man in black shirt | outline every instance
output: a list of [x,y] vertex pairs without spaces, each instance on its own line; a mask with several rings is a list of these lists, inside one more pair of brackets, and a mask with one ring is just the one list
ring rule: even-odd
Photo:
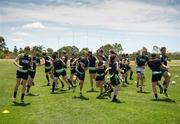
[[36,55],[36,52],[33,48],[32,53],[32,59],[31,57],[32,61],[32,64],[29,70],[28,71],[28,81],[27,90],[27,94],[30,95],[30,87],[34,85],[34,82],[33,81],[35,77],[36,71],[36,66],[40,66],[41,63],[40,60]]
[[162,73],[161,69],[163,66],[160,59],[157,59],[156,54],[153,53],[151,56],[152,58],[149,62],[148,60],[148,65],[149,67],[152,71],[152,80],[151,78],[152,82],[152,87],[154,94],[154,95],[157,100],[158,97],[156,87],[158,85],[160,89],[160,94],[164,93],[163,92],[163,89],[160,83],[159,84],[160,79],[161,81]]
[[139,81],[140,83],[140,92],[141,92],[144,90],[142,89],[143,87],[145,75],[144,77],[144,70],[146,65],[148,61],[148,57],[146,55],[146,51],[147,53],[146,49],[142,49],[140,55],[139,54],[136,58],[136,65],[137,79],[137,87],[139,87]]
[[93,79],[95,82],[96,78],[95,75],[96,77],[96,57],[92,55],[92,53],[90,50],[88,53],[88,66],[90,78],[91,89],[92,93],[94,90],[93,83]]
[[168,58],[166,54],[166,47],[162,47],[161,49],[161,53],[160,58],[161,62],[164,67],[162,69],[163,76],[164,78],[164,84],[163,82],[164,89],[164,93],[166,97],[168,97],[167,90],[170,82],[171,76],[171,75],[168,70],[167,64],[168,62]]
[[49,77],[51,73],[52,65],[51,64],[52,58],[48,56],[46,52],[44,50],[43,55],[44,61],[42,65],[45,65],[45,72],[46,78],[48,82],[47,85],[49,86],[50,85],[50,81]]
[[16,102],[16,98],[19,85],[20,85],[22,79],[22,87],[23,85],[22,90],[21,99],[21,103],[24,103],[24,98],[26,89],[26,85],[28,77],[28,71],[32,63],[32,60],[30,54],[29,56],[30,48],[29,46],[28,46],[24,48],[24,53],[18,55],[15,60],[14,63],[17,67],[16,76],[16,84],[14,88],[13,101],[14,102]]

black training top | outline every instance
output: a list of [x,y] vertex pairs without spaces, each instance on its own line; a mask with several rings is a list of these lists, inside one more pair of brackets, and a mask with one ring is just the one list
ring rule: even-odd
[[64,62],[65,63],[64,68],[67,68],[67,64],[68,58],[67,56],[63,56],[65,57]]
[[168,57],[165,55],[160,55],[160,59],[162,63],[166,66],[167,66]]
[[33,65],[32,69],[35,70],[36,70],[36,64],[39,63],[40,64],[41,63],[39,58],[35,56],[31,59],[33,59],[32,63],[33,61]]
[[80,66],[83,65],[86,69],[88,66],[88,60],[87,60],[83,58],[82,57],[79,61],[78,60],[79,64],[77,68],[79,72],[85,72],[85,70]]
[[151,70],[154,71],[161,71],[161,60],[159,59],[154,59],[156,60],[152,60],[148,61],[148,65]]
[[97,71],[96,70],[97,75],[101,75],[105,73],[106,68],[107,67],[103,65],[103,62],[99,62],[98,64]]
[[54,71],[55,70],[63,69],[64,64],[63,63],[60,59],[56,58],[55,60],[53,60]]
[[110,69],[109,70],[109,74],[111,75],[118,74],[118,69],[117,71],[118,65],[118,64],[115,60],[115,62],[109,64]]
[[95,67],[96,65],[96,57],[92,56],[88,58],[89,64],[88,62],[88,67]]
[[44,58],[45,62],[45,67],[47,67],[51,66],[51,63],[49,62],[51,58],[49,56],[45,56]]
[[148,61],[149,60],[147,56],[138,55],[136,58],[136,60],[137,66],[141,67],[144,66],[145,66],[145,65]]
[[19,60],[19,66],[20,64],[23,68],[21,69],[26,70],[28,70],[29,69],[31,65],[30,66],[31,60],[31,56],[29,55],[21,54]]
[[75,58],[71,58],[70,61],[70,65],[71,69],[73,69],[77,66],[76,65],[75,59],[76,60]]

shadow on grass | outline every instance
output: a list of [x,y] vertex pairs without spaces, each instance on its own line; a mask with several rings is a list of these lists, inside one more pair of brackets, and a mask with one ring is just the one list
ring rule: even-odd
[[46,85],[42,85],[39,87],[50,87],[52,85],[50,85],[44,84]]
[[39,96],[39,94],[35,94],[30,93],[30,94],[25,95],[27,96]]
[[163,102],[172,103],[176,103],[176,101],[169,98],[165,98],[161,99],[151,99],[151,101]]
[[96,93],[100,91],[95,90],[91,91],[93,90],[89,90],[85,92],[92,93],[90,92],[94,93],[92,92]]
[[151,92],[143,91],[142,92],[138,91],[137,92],[137,93],[148,94],[152,93]]
[[52,93],[50,94],[62,94],[71,93],[67,90],[57,90],[59,91],[55,91]]
[[77,99],[84,100],[88,100],[90,99],[84,96],[74,96],[73,99]]
[[24,107],[32,104],[30,103],[21,103],[15,102],[10,106],[19,106]]
[[122,104],[126,102],[120,100],[115,102],[112,101],[112,100],[107,102],[109,103],[112,104],[110,103],[115,104]]

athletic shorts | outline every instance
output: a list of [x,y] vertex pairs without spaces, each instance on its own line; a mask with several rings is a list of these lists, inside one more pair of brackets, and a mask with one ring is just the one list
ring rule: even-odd
[[63,71],[59,73],[55,72],[54,73],[54,77],[57,77],[62,76],[62,77],[66,76],[66,71],[64,69]]
[[85,73],[81,72],[80,74],[80,72],[76,70],[76,71],[75,75],[79,78],[77,79],[84,81],[85,77]]
[[51,71],[51,68],[47,69],[46,67],[45,69],[45,73],[47,73]]
[[105,76],[97,76],[96,74],[96,81],[104,81],[105,80]]
[[121,84],[120,83],[120,79],[118,75],[111,75],[110,80],[111,84],[114,86]]
[[28,73],[29,76],[30,74],[30,77],[34,79],[36,72],[37,71],[33,71],[29,70]]
[[28,79],[28,71],[26,72],[22,72],[18,70],[17,70],[16,74],[16,78],[26,80]]
[[76,71],[75,68],[71,69],[71,75],[73,75],[77,72]]
[[89,70],[90,75],[91,74],[95,74],[96,72],[96,70]]
[[162,73],[158,73],[160,74],[152,74],[152,82],[156,82],[160,81],[162,77]]
[[142,74],[144,74],[144,68],[142,67],[137,66],[136,68],[136,72]]

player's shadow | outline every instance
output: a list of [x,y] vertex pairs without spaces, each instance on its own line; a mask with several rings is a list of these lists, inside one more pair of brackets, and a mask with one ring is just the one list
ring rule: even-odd
[[151,101],[163,102],[172,103],[176,103],[176,101],[172,99],[168,98],[164,98],[162,99],[151,99]]
[[140,92],[142,91],[137,91],[137,93],[148,94],[152,93],[150,92],[144,91]]
[[71,93],[67,90],[66,90],[60,89],[62,90],[57,90],[50,94],[62,94]]
[[77,99],[84,100],[88,100],[90,99],[84,96],[74,96],[73,99]]
[[15,103],[10,106],[18,106],[25,107],[31,105],[31,103],[23,103],[13,102]]
[[30,93],[30,94],[25,95],[27,96],[39,96],[39,94],[35,94]]
[[42,85],[39,87],[50,87],[52,85],[50,85],[44,84],[46,85]]
[[93,90],[89,90],[85,92],[90,93],[94,93],[92,92],[96,93],[100,91],[95,90],[91,91]]
[[109,101],[110,103],[117,104],[122,104],[126,102],[123,101],[117,101],[115,102]]

